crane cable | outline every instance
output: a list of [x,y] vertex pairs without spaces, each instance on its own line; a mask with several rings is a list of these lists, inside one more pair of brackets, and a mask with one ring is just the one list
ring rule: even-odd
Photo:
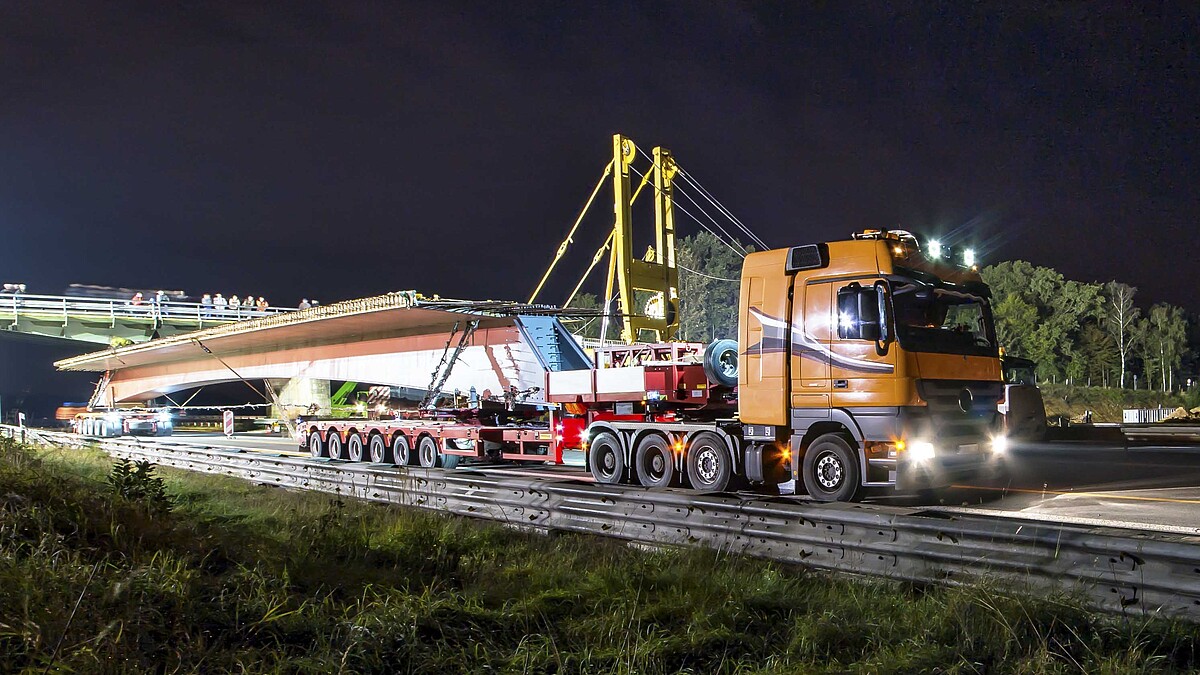
[[[673,202],[673,208],[676,208],[692,219],[704,229],[718,239],[721,243],[727,247],[734,253],[740,257],[745,258],[745,251],[740,251],[705,224],[677,202]],[[631,170],[640,176],[644,175],[635,168],[631,167]],[[655,187],[656,191],[661,191],[656,185]]]
[[688,182],[695,186],[705,198],[742,230],[751,240],[765,250],[770,248],[767,244],[745,225],[726,207],[702,185],[684,168],[680,167],[680,175]]
[[554,268],[564,255],[566,250],[583,219],[613,168],[613,162],[609,161],[601,176],[578,216],[573,226],[558,248],[554,257],[542,278],[531,295],[527,303],[532,304],[544,286]]
[[[687,215],[699,225],[703,228],[707,229],[708,233],[721,240],[721,243],[726,245],[735,253],[744,258],[746,254],[746,249],[738,239],[726,231],[714,218],[704,207],[689,195],[683,188],[683,183],[677,183],[673,186],[680,194],[687,198],[689,202],[712,223],[716,228],[720,229],[721,234],[715,232],[694,215],[691,214],[689,210],[684,208],[677,202],[672,201],[683,213]],[[684,176],[686,181],[697,187],[697,189],[703,192],[707,192],[702,185],[698,184],[696,180],[681,166],[679,166],[677,161],[676,165],[679,169],[679,174]],[[646,154],[646,150],[638,149],[644,158],[645,156],[648,161],[649,159],[650,164],[661,171],[661,167],[655,163],[653,158]],[[753,239],[761,243],[761,239],[755,237],[754,233],[750,232],[748,228],[739,225],[743,232],[746,232]],[[727,213],[728,209],[722,209],[718,207],[722,214],[729,218],[731,221],[737,221],[731,214]],[[743,249],[739,251],[734,248],[734,244],[740,249]],[[713,203],[713,199],[709,199],[709,203]],[[725,238],[720,237],[724,234]],[[737,226],[737,222],[733,223]],[[767,247],[765,244],[763,247]]]

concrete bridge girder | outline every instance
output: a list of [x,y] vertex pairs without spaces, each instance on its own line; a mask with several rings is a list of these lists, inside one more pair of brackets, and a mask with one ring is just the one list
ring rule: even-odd
[[[223,354],[214,348],[210,355],[196,344],[194,356],[170,362],[132,366],[114,371],[104,399],[116,402],[147,400],[163,394],[210,383],[258,379],[281,380],[351,381],[423,390],[429,387],[433,372],[445,351],[446,335],[429,334],[378,339],[338,344],[291,348],[252,354]],[[482,395],[499,396],[511,386],[521,390],[545,387],[545,371],[514,325],[478,329],[459,358],[442,390],[467,392],[472,386]],[[544,401],[544,393],[540,390],[529,401]]]

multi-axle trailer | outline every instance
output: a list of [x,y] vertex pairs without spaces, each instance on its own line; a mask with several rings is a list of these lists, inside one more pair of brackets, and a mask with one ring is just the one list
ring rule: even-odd
[[745,485],[770,487],[793,478],[816,500],[853,500],[870,488],[935,486],[994,469],[1003,459],[1006,443],[996,405],[1004,393],[988,291],[973,264],[956,264],[942,246],[923,248],[907,233],[868,231],[851,240],[748,254],[741,279],[738,342],[671,343],[595,349],[589,367],[547,372],[542,410],[470,408],[435,417],[423,413],[389,420],[308,420],[300,426],[301,444],[316,456],[451,468],[463,458],[563,463],[565,452],[582,451],[594,480],[606,483],[630,482],[649,487],[684,485],[707,491]]

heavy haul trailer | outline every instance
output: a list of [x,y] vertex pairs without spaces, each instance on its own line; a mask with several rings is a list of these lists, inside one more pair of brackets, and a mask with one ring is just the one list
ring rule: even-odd
[[925,252],[908,233],[867,231],[854,239],[750,254],[744,261],[739,304],[739,348],[730,341],[619,346],[595,350],[590,368],[547,369],[544,402],[558,405],[538,421],[522,420],[514,414],[485,425],[486,414],[461,410],[452,418],[379,421],[323,421],[304,425],[302,440],[312,452],[349,459],[366,458],[427,466],[453,466],[463,457],[562,463],[564,450],[584,450],[589,470],[597,481],[659,487],[683,484],[706,491],[745,485],[770,487],[797,477],[811,497],[822,500],[853,500],[867,488],[934,487],[990,469],[999,461],[1005,446],[996,407],[1004,389],[987,288],[973,266],[955,264],[948,248]]
[[[935,487],[997,468],[1007,445],[996,409],[1004,388],[987,288],[966,251],[966,263],[955,264],[953,251],[935,244],[924,253],[914,236],[901,232],[867,231],[850,240],[753,253],[745,257],[741,281],[739,313],[739,360],[735,407],[722,419],[720,408],[675,406],[648,387],[644,402],[624,411],[648,416],[645,420],[590,420],[584,436],[590,470],[598,482],[633,482],[653,486],[685,483],[702,490],[721,490],[739,482],[770,486],[796,477],[811,497],[827,501],[856,499],[868,488]],[[603,400],[602,382],[616,376],[595,370],[593,391],[568,392],[578,373],[549,373],[549,398],[558,403],[596,406]],[[670,422],[652,417],[670,406],[680,419]]]

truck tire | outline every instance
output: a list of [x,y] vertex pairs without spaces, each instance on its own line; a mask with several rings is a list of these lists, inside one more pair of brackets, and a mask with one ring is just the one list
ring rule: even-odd
[[325,456],[325,451],[318,431],[313,430],[309,434],[308,443],[308,447],[311,457],[318,458]]
[[437,441],[431,436],[425,435],[420,438],[418,445],[418,459],[420,467],[429,468],[435,468],[440,466],[439,460],[441,456]]
[[335,432],[331,431],[328,435],[326,442],[326,446],[329,458],[337,460],[345,459],[343,449],[343,443],[339,435]]
[[443,453],[439,453],[439,457],[440,461],[439,466],[446,469],[456,469],[463,457],[459,455],[452,455]]
[[860,488],[860,472],[855,454],[849,442],[840,434],[830,433],[818,437],[805,452],[802,472],[804,485],[809,496],[820,502],[853,501],[857,498]]
[[346,447],[349,460],[353,462],[362,462],[364,455],[364,444],[360,433],[352,433],[347,440]]
[[705,350],[703,362],[704,371],[709,381],[728,387],[735,387],[738,382],[738,346],[735,340],[721,339],[712,342]]
[[734,477],[733,459],[724,441],[715,433],[703,431],[693,436],[687,450],[687,476],[693,488],[698,490],[719,492],[727,489]]
[[405,466],[412,464],[411,446],[406,436],[401,433],[397,433],[392,442],[392,460],[396,465]]
[[589,446],[587,454],[589,471],[598,483],[607,484],[617,484],[624,481],[627,470],[625,457],[619,441],[615,435],[610,432],[600,432],[593,440]]
[[375,434],[370,437],[369,444],[369,457],[371,462],[377,464],[390,463],[390,450],[387,445],[382,436],[378,434]]
[[637,445],[634,464],[635,474],[639,483],[643,486],[653,488],[670,487],[675,480],[675,459],[668,442],[665,438],[656,434],[651,434],[642,438]]

